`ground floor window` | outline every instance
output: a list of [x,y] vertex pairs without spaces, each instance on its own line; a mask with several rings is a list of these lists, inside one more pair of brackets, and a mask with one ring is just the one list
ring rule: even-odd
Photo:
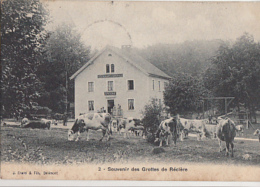
[[89,111],[94,111],[94,101],[88,101],[89,109]]
[[134,99],[128,99],[128,110],[134,110]]

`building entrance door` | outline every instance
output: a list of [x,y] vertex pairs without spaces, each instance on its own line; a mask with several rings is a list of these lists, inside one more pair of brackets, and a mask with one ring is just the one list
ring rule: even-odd
[[107,112],[111,114],[112,114],[112,110],[114,106],[114,100],[107,100]]

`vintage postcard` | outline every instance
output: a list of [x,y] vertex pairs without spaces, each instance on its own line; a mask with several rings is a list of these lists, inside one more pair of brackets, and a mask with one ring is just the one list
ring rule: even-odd
[[1,164],[1,179],[78,180],[190,181],[260,181],[260,20],[260,2],[184,2],[128,1],[16,0],[1,0]]

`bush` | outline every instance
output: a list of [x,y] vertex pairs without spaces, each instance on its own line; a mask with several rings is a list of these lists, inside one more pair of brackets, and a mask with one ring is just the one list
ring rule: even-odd
[[153,98],[146,106],[145,104],[144,111],[142,111],[143,117],[142,121],[144,125],[145,131],[148,133],[155,133],[158,128],[159,125],[161,121],[163,110],[163,109],[162,105],[158,103],[157,99]]

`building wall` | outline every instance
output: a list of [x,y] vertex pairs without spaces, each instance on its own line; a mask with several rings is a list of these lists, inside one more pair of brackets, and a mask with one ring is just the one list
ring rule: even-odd
[[[149,96],[151,98],[149,99],[154,98],[158,99],[158,103],[160,100],[161,104],[165,103],[163,101],[163,93],[165,90],[165,83],[168,84],[169,84],[169,81],[165,79],[154,77],[149,77]],[[160,89],[159,87],[160,84]]]
[[[94,103],[94,111],[96,111],[103,107],[107,110],[107,100],[114,100],[114,103],[117,107],[119,103],[123,111],[124,117],[133,117],[140,118],[141,112],[145,104],[147,104],[150,98],[150,77],[145,74],[122,58],[117,55],[111,51],[107,50],[100,55],[97,59],[95,59],[93,64],[89,66],[78,75],[75,79],[75,116],[77,116],[81,113],[86,113],[90,112],[88,109],[88,101],[93,99]],[[105,96],[103,92],[107,92],[107,81],[114,81],[114,92],[116,92],[116,96]],[[107,74],[123,74],[123,77],[103,78],[98,78],[97,75],[104,75]],[[106,73],[106,64],[115,64],[115,73]],[[128,99],[134,99],[135,105],[134,103],[135,109],[133,110],[128,110]],[[134,80],[134,90],[128,90],[127,80]],[[94,82],[94,92],[88,92],[88,82]],[[158,92],[154,95],[160,95]],[[110,53],[113,56],[109,56]]]

